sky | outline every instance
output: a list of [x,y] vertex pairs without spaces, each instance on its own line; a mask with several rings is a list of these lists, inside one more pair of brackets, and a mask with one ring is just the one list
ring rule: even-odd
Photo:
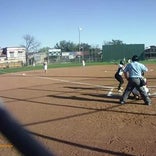
[[[145,47],[148,47],[152,45],[156,45],[156,0],[0,0],[0,47],[2,48],[6,47],[19,46],[25,43],[23,36],[28,34],[34,37],[36,41],[41,42],[40,48],[47,47],[53,48],[56,44],[63,40],[72,42],[78,44],[80,39],[80,43],[86,43],[92,46],[97,46],[101,48],[104,43],[114,40],[120,40],[124,43],[129,44],[145,44]],[[80,32],[80,38],[78,37]]]

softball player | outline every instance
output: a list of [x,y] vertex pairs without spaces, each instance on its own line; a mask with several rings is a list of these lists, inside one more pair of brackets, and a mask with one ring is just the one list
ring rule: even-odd
[[122,76],[124,68],[124,62],[122,61],[121,60],[119,66],[118,64],[118,69],[116,73],[115,74],[115,78],[119,83],[118,88],[118,92],[122,92],[122,88],[123,89],[121,86],[123,85],[124,81]]

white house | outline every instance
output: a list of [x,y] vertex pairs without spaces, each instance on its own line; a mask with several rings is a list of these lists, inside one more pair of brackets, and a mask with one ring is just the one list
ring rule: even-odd
[[2,51],[3,55],[6,55],[6,60],[11,61],[21,61],[24,65],[26,62],[26,49],[23,47],[5,47],[7,48],[3,48],[3,53]]

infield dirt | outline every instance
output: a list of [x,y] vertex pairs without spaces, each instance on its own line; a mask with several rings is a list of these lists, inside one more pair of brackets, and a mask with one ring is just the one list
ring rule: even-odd
[[[129,99],[125,105],[119,105],[119,99],[121,95],[118,93],[116,88],[119,83],[114,79],[114,75],[117,69],[117,65],[104,65],[102,66],[92,66],[48,69],[46,74],[41,70],[32,71],[21,73],[4,74],[0,76],[0,95],[8,111],[27,129],[32,133],[31,135],[44,145],[48,149],[53,152],[58,156],[110,156],[114,155],[123,156],[152,156],[156,155],[156,96],[152,96],[152,105],[150,106],[145,105],[142,100]],[[21,155],[14,146],[1,135],[0,138],[0,155],[9,156],[17,156]],[[149,71],[145,75],[152,93],[156,93],[156,65],[147,65]],[[124,78],[124,89],[127,83],[127,82]],[[107,96],[110,91],[112,92],[112,96]]]

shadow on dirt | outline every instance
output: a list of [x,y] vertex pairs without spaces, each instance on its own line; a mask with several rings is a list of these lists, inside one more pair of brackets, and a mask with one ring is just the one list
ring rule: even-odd
[[92,101],[98,102],[102,102],[109,103],[113,104],[111,103],[115,104],[119,104],[119,102],[115,101],[111,101],[104,99],[92,99],[85,97],[71,96],[56,95],[55,95],[48,95],[48,97],[50,97],[62,99],[66,99],[67,101],[67,99],[72,100],[87,101],[91,101],[94,102]]
[[75,146],[76,147],[85,149],[97,152],[108,154],[119,156],[135,156],[131,154],[127,154],[122,152],[117,152],[109,150],[103,149],[97,147],[93,147],[91,146],[85,145],[78,143],[73,142],[61,139],[56,138],[54,137],[48,136],[34,132],[29,131],[29,133],[36,136],[41,137],[45,139],[46,139],[57,142],[72,146]]
[[[106,91],[110,90],[107,88],[103,88],[102,86],[100,87],[101,86],[97,87],[79,87],[75,86],[77,87],[63,87],[66,88],[77,90],[97,90],[98,89]],[[105,86],[107,86],[106,84]]]

